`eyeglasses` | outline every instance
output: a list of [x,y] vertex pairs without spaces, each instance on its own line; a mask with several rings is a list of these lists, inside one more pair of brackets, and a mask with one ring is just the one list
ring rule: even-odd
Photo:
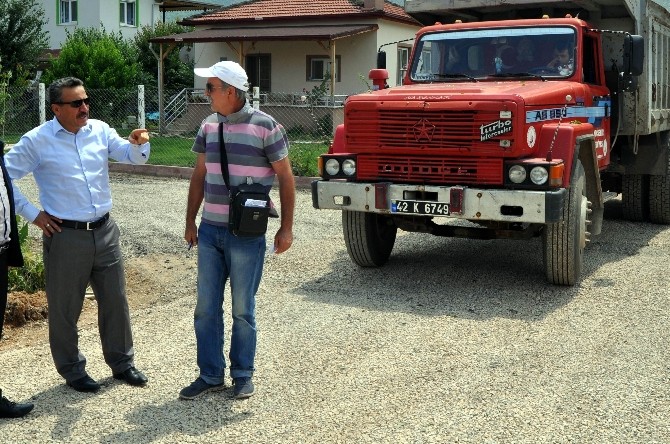
[[207,93],[211,93],[216,89],[226,89],[226,87],[224,86],[216,86],[210,83],[206,83],[205,88],[207,92]]
[[84,104],[89,105],[90,103],[90,97],[87,97],[87,98],[75,100],[67,102],[54,102],[55,104],[62,105],[69,105],[73,108],[79,108]]

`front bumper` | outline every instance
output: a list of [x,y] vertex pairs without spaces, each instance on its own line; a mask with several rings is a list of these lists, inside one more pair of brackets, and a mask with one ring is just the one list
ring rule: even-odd
[[514,190],[440,186],[381,183],[356,183],[332,180],[331,181],[317,180],[312,183],[312,198],[314,208],[367,212],[403,216],[414,216],[418,215],[392,212],[392,202],[400,200],[412,200],[415,195],[429,196],[436,202],[449,202],[457,195],[461,201],[452,204],[456,210],[447,215],[430,215],[434,217],[446,217],[476,221],[491,221],[547,224],[558,222],[561,217],[568,189],[563,188],[553,191]]

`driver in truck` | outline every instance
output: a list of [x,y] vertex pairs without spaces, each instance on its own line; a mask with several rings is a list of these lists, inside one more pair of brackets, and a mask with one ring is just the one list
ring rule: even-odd
[[554,48],[554,57],[547,65],[547,67],[555,69],[559,74],[564,76],[572,74],[574,67],[574,59],[573,55],[574,49],[567,41],[558,41]]

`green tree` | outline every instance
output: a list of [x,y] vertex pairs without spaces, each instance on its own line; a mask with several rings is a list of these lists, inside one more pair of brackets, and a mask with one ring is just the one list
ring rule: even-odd
[[[138,59],[141,66],[142,74],[142,83],[146,85],[157,86],[158,61],[154,53],[159,55],[159,49],[157,44],[150,43],[150,39],[157,37],[183,33],[191,31],[193,28],[181,26],[173,22],[168,23],[158,22],[154,25],[147,25],[142,27],[135,37],[134,40],[138,53]],[[164,61],[163,73],[165,86],[170,89],[176,89],[189,88],[193,86],[193,62],[184,63],[180,59],[179,54],[182,48],[192,48],[186,44],[182,44],[175,47],[167,56]]]
[[121,34],[107,33],[105,29],[87,28],[76,28],[73,33],[68,33],[59,56],[44,73],[43,80],[47,85],[54,80],[62,77],[73,76],[80,78],[85,82],[87,88],[127,88],[135,86],[139,80],[140,67],[137,61],[137,52],[135,46],[129,41],[124,40]]
[[20,84],[31,78],[36,67],[39,57],[48,47],[48,36],[42,27],[47,24],[42,6],[35,0],[0,0],[0,54],[2,70],[10,70],[14,72],[14,76],[10,80],[12,84]]

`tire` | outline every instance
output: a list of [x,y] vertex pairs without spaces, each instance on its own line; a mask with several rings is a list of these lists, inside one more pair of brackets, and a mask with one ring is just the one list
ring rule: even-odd
[[653,175],[649,176],[649,205],[650,209],[649,216],[650,221],[657,224],[670,224],[670,144],[666,143],[666,148],[668,151],[668,167],[665,176],[661,176]]
[[580,282],[584,248],[587,242],[587,218],[589,204],[585,194],[585,174],[581,162],[577,161],[567,199],[560,222],[546,225],[543,231],[544,264],[547,278],[550,283],[561,285],[574,285]]
[[362,267],[378,267],[383,265],[388,261],[396,239],[397,227],[390,218],[373,213],[342,211],[342,223],[345,243],[349,256],[354,263]]
[[640,174],[632,174],[622,176],[622,209],[624,219],[636,222],[643,222],[649,220],[649,176]]

